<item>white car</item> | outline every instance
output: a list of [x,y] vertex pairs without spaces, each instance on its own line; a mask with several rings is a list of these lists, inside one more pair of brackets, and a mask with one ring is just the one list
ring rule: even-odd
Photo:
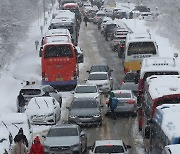
[[100,94],[98,89],[96,85],[86,84],[77,84],[77,85],[74,92],[73,91],[74,97],[75,98],[94,98],[100,103],[101,103]]
[[106,154],[104,153],[111,154],[109,153],[118,154],[129,154],[129,150],[128,149],[132,147],[130,145],[126,145],[122,140],[98,140],[100,141],[95,141],[89,152],[89,154],[98,154],[102,153]]
[[29,116],[31,124],[56,124],[58,120],[59,121],[61,113],[61,110],[58,101],[54,98],[50,96],[45,96],[47,97],[35,97],[31,99],[27,107],[25,112]]
[[12,134],[7,130],[8,129],[4,127],[0,127],[0,153],[3,154],[10,154],[12,149],[13,139]]
[[85,80],[87,84],[92,84],[97,85],[98,89],[102,92],[106,93],[111,91],[113,88],[113,80],[111,76],[109,76],[107,72],[94,72],[90,73],[87,80]]
[[28,117],[26,113],[2,113],[0,116],[0,127],[5,126],[6,126],[10,133],[12,134],[13,138],[18,134],[20,128],[23,128],[24,135],[25,135],[28,141],[29,147],[28,145],[28,150],[29,150],[32,144],[33,140],[33,131],[31,125],[31,124]]

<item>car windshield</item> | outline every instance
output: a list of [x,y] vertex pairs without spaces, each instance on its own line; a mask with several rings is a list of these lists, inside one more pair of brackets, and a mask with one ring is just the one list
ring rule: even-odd
[[115,97],[120,98],[131,98],[131,94],[129,93],[115,93]]
[[73,56],[72,50],[70,46],[66,45],[48,45],[45,49],[44,58],[59,57],[68,57],[72,58]]
[[96,93],[97,92],[97,88],[94,86],[80,86],[76,88],[75,92],[78,93]]
[[154,43],[155,42],[133,42],[129,44],[128,53],[127,52],[128,56],[135,54],[156,54],[156,49]]
[[97,146],[95,149],[95,153],[123,153],[124,151],[124,150],[123,146],[117,145],[108,145],[106,146]]
[[77,128],[54,128],[50,129],[50,131],[48,133],[47,137],[53,137],[68,136],[78,136],[78,133]]
[[90,72],[108,72],[108,66],[92,66],[90,70]]
[[88,80],[107,80],[108,76],[107,78],[107,74],[90,74]]
[[73,109],[86,108],[97,108],[97,102],[92,100],[83,100],[85,101],[81,100],[83,101],[74,101],[72,104],[71,108]]
[[39,89],[21,89],[21,91],[20,92],[24,94],[22,95],[37,95],[41,94],[41,90]]

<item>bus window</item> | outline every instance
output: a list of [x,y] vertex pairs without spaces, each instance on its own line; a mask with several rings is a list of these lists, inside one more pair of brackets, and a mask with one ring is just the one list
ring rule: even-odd
[[135,54],[156,54],[156,49],[154,43],[155,42],[132,42],[134,43],[130,43],[129,46],[127,55],[129,56]]
[[59,57],[68,57],[72,58],[73,56],[73,55],[72,51],[70,47],[66,45],[48,45],[45,49],[44,54],[44,58]]

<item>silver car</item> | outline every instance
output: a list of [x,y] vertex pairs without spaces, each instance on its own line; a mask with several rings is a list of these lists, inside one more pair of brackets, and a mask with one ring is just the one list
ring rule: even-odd
[[80,127],[80,126],[73,124],[58,124],[56,125],[51,127],[46,137],[45,136],[44,147],[45,154],[80,154],[87,150],[87,138],[85,134]]
[[[116,108],[115,108],[114,112],[119,113],[130,113],[134,116],[136,115],[137,111],[137,99],[131,90],[113,90],[112,93],[113,91],[115,96],[118,100],[118,103]],[[108,97],[106,102],[107,106],[107,113],[112,111],[110,109],[110,108],[108,104],[109,104],[109,97]]]
[[[38,97],[43,96],[48,93],[48,94],[56,99],[59,102],[60,108],[62,103],[62,98],[61,94],[56,91],[58,90],[55,90],[52,86],[48,85],[41,85],[33,84],[31,85],[27,85],[23,87],[20,91],[23,95],[26,101],[26,105],[28,105],[28,102],[34,97]],[[18,103],[17,105],[17,111],[19,108]]]
[[69,120],[70,123],[75,123],[79,125],[92,125],[92,124],[96,125],[100,125],[102,124],[101,107],[103,106],[100,106],[96,99],[84,98],[80,98],[78,99],[74,99],[70,107]]

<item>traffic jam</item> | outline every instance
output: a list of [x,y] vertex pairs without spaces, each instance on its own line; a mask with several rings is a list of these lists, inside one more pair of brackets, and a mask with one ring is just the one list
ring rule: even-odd
[[[159,13],[150,11],[152,10],[146,6],[126,3],[121,4],[114,1],[92,0],[93,1],[62,0],[56,2],[54,5],[55,10],[51,13],[50,20],[40,42],[38,50],[38,56],[40,60],[41,79],[40,83],[26,81],[26,83],[21,89],[17,97],[16,108],[16,113],[0,114],[0,153],[5,154],[22,154],[26,153],[35,154],[101,154],[111,153],[124,154],[177,154],[180,150],[180,103],[180,71],[176,54],[172,57],[161,56],[160,45],[149,29],[142,33],[137,32],[137,21],[150,22],[157,20]],[[36,149],[37,143],[41,146],[41,152],[39,147]],[[24,148],[19,150],[19,146]],[[36,132],[33,130],[41,130]]]

